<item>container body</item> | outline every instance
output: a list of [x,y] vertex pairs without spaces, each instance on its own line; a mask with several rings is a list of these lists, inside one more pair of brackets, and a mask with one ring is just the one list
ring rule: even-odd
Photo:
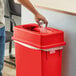
[[16,76],[41,76],[41,51],[38,51],[30,49],[21,45],[17,43],[15,43],[16,59]]
[[55,53],[51,54],[49,53],[51,52],[46,52],[42,51],[42,76],[61,76],[61,71],[62,57],[62,50],[56,50]]
[[56,53],[50,54],[50,52],[48,52],[40,50],[36,50],[28,48],[18,43],[15,43],[16,58],[16,76],[61,76],[61,70],[62,56],[62,50],[57,50],[54,52]]

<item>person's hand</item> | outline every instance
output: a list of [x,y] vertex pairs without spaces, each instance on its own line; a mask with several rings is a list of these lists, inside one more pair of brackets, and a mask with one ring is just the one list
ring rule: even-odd
[[[48,22],[45,17],[40,14],[37,14],[35,15],[35,19],[38,24],[41,25],[42,23],[43,22],[46,26],[47,28]],[[43,21],[41,22],[41,21]]]

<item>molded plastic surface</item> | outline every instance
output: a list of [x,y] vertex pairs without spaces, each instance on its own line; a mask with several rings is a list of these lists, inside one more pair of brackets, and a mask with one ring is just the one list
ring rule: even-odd
[[38,50],[30,49],[21,45],[17,43],[15,43],[16,57],[16,76],[61,76],[61,70],[62,56],[62,50],[55,50],[57,51],[53,54],[50,54],[50,52],[46,52],[41,50]]
[[47,48],[55,47],[60,46],[61,46],[65,45],[64,38],[64,32],[63,31],[48,27],[47,29],[46,27],[47,33],[41,33],[40,31],[40,27],[36,24],[26,24],[28,25],[24,25],[16,26],[14,28],[14,34],[13,39],[16,40],[20,41],[21,42],[26,43],[33,46],[44,49]]
[[[46,52],[47,51],[38,50],[30,48],[27,47],[20,44],[16,42],[15,43],[16,59],[16,76],[61,76],[61,72],[62,56],[62,50],[55,50],[55,53],[51,54],[50,51]],[[36,24],[29,24],[27,25],[22,25],[14,27],[14,33],[13,40],[15,40],[21,43],[22,43],[36,47],[42,49],[48,49],[50,48],[57,47],[65,45],[64,38],[64,33],[63,31],[48,27],[47,29],[46,27],[47,33],[44,33],[40,32],[40,27]]]

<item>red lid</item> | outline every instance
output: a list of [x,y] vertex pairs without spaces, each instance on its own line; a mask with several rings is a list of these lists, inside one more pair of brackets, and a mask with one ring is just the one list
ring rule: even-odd
[[64,38],[64,32],[60,30],[48,27],[46,29],[46,33],[41,33],[40,30],[41,28],[36,24],[26,24],[28,25],[23,25],[15,26],[14,29],[14,33],[13,40],[16,40],[22,42],[26,44],[28,44],[32,46],[36,46],[35,47],[44,49],[47,48],[56,47],[65,45]]

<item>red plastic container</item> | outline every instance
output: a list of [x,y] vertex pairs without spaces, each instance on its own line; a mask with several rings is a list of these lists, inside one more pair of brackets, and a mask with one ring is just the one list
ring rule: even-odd
[[24,25],[16,26],[14,28],[14,33],[13,40],[15,40],[15,44],[16,58],[16,76],[61,76],[61,72],[62,56],[62,49],[65,44],[64,39],[64,33],[63,31],[48,27],[49,28],[45,28],[47,29],[47,33],[41,33],[40,30],[39,26],[36,24],[26,24],[28,25]]

